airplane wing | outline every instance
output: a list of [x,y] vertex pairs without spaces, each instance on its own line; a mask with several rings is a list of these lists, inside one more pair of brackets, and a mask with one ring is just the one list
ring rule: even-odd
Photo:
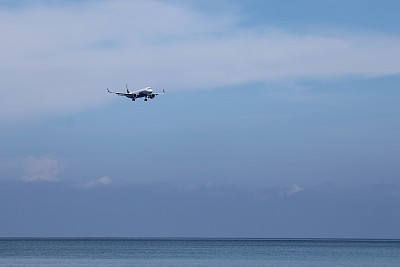
[[134,93],[126,93],[118,92],[114,92],[110,91],[107,87],[107,91],[110,93],[113,93],[118,95],[121,96],[131,97],[132,96],[136,94]]
[[163,92],[152,93],[155,95],[165,94],[165,90],[163,88]]

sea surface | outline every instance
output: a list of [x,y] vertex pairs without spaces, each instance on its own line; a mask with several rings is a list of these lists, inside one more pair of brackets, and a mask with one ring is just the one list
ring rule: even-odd
[[115,267],[152,266],[212,266],[216,267],[241,266],[271,266],[278,267],[305,266],[309,267],[340,266],[353,266],[400,267],[400,240],[304,239],[179,239],[161,238],[142,239],[134,238],[130,239],[112,238],[69,238],[65,239],[57,238],[1,238],[0,243],[0,267],[48,266],[57,267],[92,267],[111,266]]

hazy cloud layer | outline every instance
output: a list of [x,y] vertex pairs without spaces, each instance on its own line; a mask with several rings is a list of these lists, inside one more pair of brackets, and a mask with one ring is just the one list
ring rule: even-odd
[[158,1],[90,1],[64,5],[36,4],[14,10],[4,9],[0,11],[0,31],[3,37],[0,46],[1,93],[0,106],[0,120],[19,119],[68,113],[101,104],[111,98],[105,92],[105,88],[121,89],[127,81],[134,87],[150,85],[172,91],[209,88],[260,81],[277,81],[289,79],[338,77],[350,75],[375,76],[400,73],[400,39],[392,36],[365,34],[350,34],[298,33],[280,29],[267,28],[246,28],[238,26],[241,19],[240,13],[219,12],[210,15],[185,5]]
[[58,161],[49,157],[37,158],[32,156],[28,156],[23,163],[23,167],[24,173],[22,179],[26,181],[57,181],[57,176],[61,169],[61,167]]
[[320,185],[290,196],[281,194],[282,188],[245,189],[232,186],[203,186],[186,190],[163,184],[95,187],[90,190],[83,190],[70,184],[60,183],[33,184],[0,181],[0,212],[2,216],[0,223],[0,236],[54,236],[149,237],[279,237],[302,238],[306,237],[387,238],[400,238],[400,217],[398,210],[400,203],[400,197],[389,193],[394,189],[399,190],[398,186],[388,185],[358,188],[339,188],[327,185]]

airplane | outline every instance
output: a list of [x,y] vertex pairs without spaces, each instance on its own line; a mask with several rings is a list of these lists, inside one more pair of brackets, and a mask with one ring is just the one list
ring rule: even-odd
[[110,93],[113,93],[118,95],[120,96],[124,96],[133,100],[134,102],[137,98],[141,98],[144,97],[144,101],[148,101],[148,99],[154,99],[155,97],[156,96],[160,94],[165,94],[165,92],[164,88],[162,93],[154,93],[152,88],[150,87],[146,87],[132,92],[128,89],[128,85],[126,83],[126,88],[127,92],[126,93],[120,92],[114,92],[110,91],[107,87],[107,91]]

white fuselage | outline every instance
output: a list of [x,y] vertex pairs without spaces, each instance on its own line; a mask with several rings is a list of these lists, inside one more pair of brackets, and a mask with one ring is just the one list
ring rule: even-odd
[[147,87],[142,89],[132,92],[138,95],[149,95],[153,93],[153,89],[151,87]]
[[145,97],[146,98],[154,98],[153,91],[154,90],[150,87],[148,87],[132,92],[132,97],[129,97],[133,99]]

